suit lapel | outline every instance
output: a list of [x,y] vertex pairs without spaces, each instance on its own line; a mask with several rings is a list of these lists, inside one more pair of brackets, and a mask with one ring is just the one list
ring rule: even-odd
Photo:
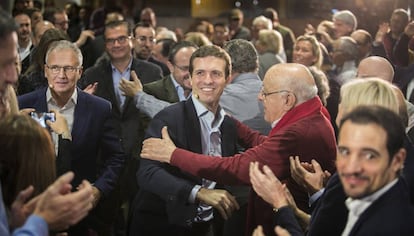
[[34,108],[38,111],[41,112],[49,112],[47,104],[47,100],[46,96],[47,88],[42,90],[38,94],[38,99],[36,99],[36,100],[33,107]]
[[[77,103],[75,108],[73,125],[72,130],[72,135],[73,137],[84,137],[82,133],[89,128],[86,125],[90,123],[87,121],[91,119],[91,112],[88,110],[93,109],[86,98],[87,95],[83,92],[79,90],[78,91],[78,96]],[[76,142],[76,138],[74,140],[74,142]]]
[[97,95],[110,101],[112,104],[113,109],[116,114],[121,114],[121,111],[119,107],[117,98],[116,98],[114,89],[112,74],[112,68],[110,62],[108,62],[106,66],[104,71],[102,71],[102,78],[99,80],[98,87]]
[[221,137],[222,143],[221,141],[222,155],[223,157],[228,156],[232,156],[236,152],[235,147],[236,141],[233,142],[234,136],[235,138],[237,134],[234,132],[236,129],[234,121],[226,115],[222,124],[220,128],[221,133]]
[[190,137],[188,139],[188,147],[190,151],[198,153],[202,153],[201,138],[201,129],[198,117],[192,101],[192,98],[191,98],[185,102],[185,120],[186,118],[185,127],[182,128],[184,128],[186,133],[186,137]]

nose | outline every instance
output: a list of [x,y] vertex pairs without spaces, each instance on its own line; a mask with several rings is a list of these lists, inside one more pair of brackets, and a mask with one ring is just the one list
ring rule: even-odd
[[347,173],[360,173],[362,169],[362,163],[361,163],[359,158],[355,155],[353,155],[346,158],[346,162],[344,164],[344,169],[346,172]]
[[17,69],[15,64],[11,64],[5,68],[4,73],[5,71],[4,75],[6,83],[10,84],[14,84],[16,83],[18,78]]
[[262,90],[261,92],[260,90],[257,96],[257,98],[259,101],[263,101],[263,99]]

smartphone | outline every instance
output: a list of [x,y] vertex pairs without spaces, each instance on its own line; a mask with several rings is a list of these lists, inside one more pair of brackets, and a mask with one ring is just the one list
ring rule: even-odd
[[49,120],[53,122],[55,122],[55,114],[52,112],[30,112],[30,116],[36,121],[43,127],[47,128],[48,127],[46,121]]

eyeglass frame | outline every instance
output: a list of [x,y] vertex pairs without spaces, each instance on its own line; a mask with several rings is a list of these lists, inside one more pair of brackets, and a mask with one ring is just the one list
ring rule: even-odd
[[172,63],[174,67],[177,67],[179,69],[183,72],[189,72],[189,66],[180,66],[175,63]]
[[124,44],[128,41],[127,40],[132,38],[132,36],[128,36],[122,35],[124,36],[120,36],[116,38],[111,38],[107,39],[106,37],[105,42],[105,44],[112,45],[114,45],[116,41],[117,42],[120,44]]
[[264,92],[264,88],[261,88],[260,93],[260,95],[264,98],[273,94],[281,93],[283,92],[292,93],[291,91],[287,90],[284,89],[271,92]]
[[[71,66],[64,66],[52,65],[50,66],[46,64],[46,67],[50,70],[52,74],[59,74],[62,69],[65,74],[71,74],[78,70],[82,69],[82,66],[75,67]],[[55,71],[53,71],[57,69],[59,70]]]

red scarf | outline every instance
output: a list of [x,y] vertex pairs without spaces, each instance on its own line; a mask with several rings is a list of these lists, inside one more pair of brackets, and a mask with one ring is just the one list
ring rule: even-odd
[[294,123],[297,121],[316,113],[319,112],[329,121],[330,121],[330,116],[328,112],[324,106],[322,104],[318,96],[315,97],[295,107],[286,113],[276,125],[270,132],[268,136],[272,136],[277,130],[279,130],[287,125]]

